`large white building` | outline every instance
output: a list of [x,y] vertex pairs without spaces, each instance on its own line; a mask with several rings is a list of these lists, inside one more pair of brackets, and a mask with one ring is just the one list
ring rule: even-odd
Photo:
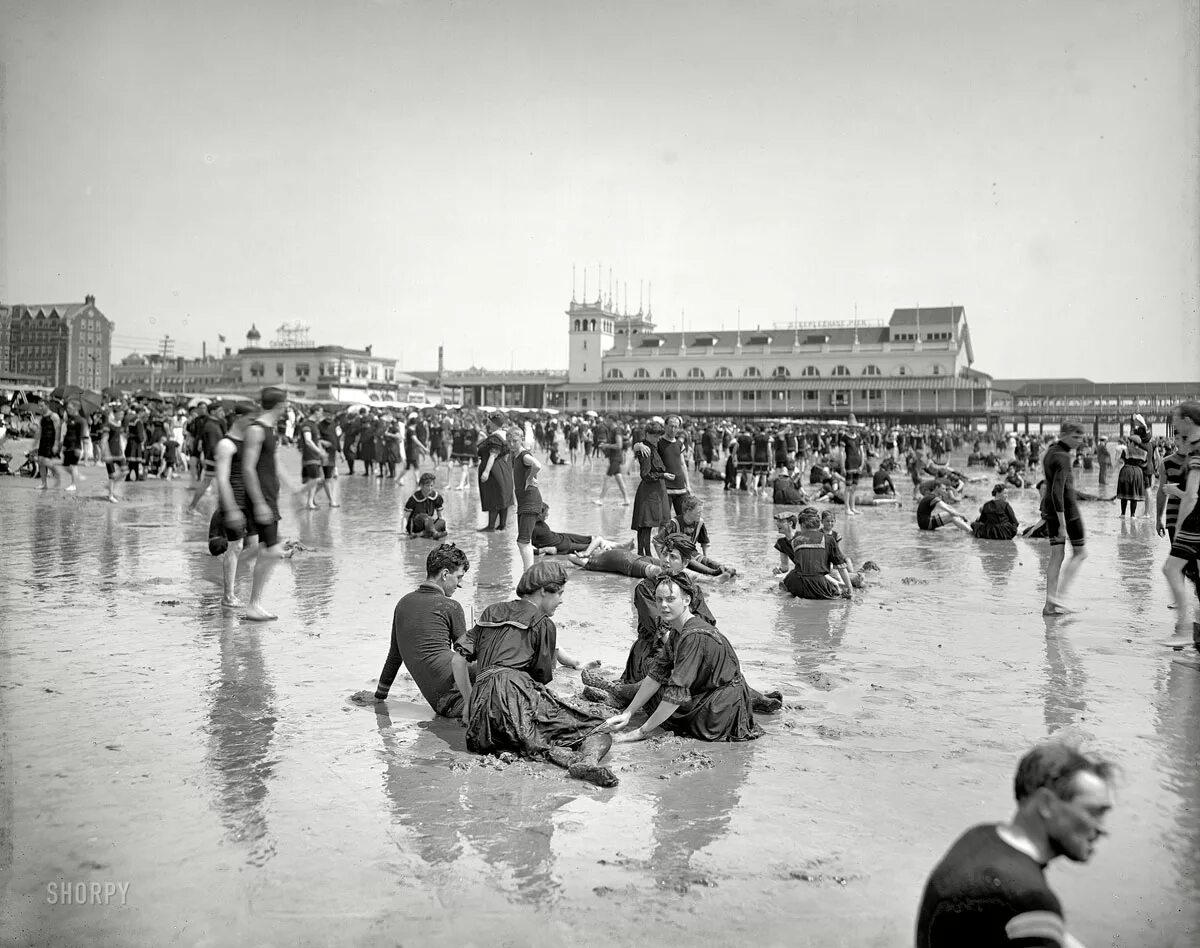
[[553,392],[553,404],[564,409],[633,412],[815,417],[847,415],[914,420],[944,418],[984,420],[991,412],[991,377],[972,368],[974,353],[963,307],[896,309],[886,324],[855,322],[792,323],[768,329],[674,332],[656,332],[650,313],[620,314],[599,299],[592,303],[572,302],[568,310],[569,360],[568,381]]

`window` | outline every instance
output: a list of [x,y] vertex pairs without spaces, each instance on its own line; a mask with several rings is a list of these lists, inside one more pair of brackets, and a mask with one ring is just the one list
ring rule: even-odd
[[933,364],[931,368],[931,375],[937,376],[942,374],[942,370],[940,364]]
[[881,398],[881,390],[861,390],[862,397],[867,400],[877,400]]
[[370,380],[378,380],[378,372],[379,366],[374,364],[370,366]]
[[811,365],[806,365],[801,373],[801,377],[820,377],[820,370],[815,366]]
[[894,342],[914,342],[918,340],[918,335],[915,333],[892,333],[889,339]]
[[660,373],[660,377],[665,378],[677,378],[677,373],[673,368],[667,367],[662,369]]
[[755,366],[751,366],[746,368],[744,372],[744,377],[760,377],[761,373],[759,369]]
[[835,377],[842,377],[851,375],[849,368],[844,365],[836,365],[830,374]]
[[668,391],[664,393],[664,401],[671,401],[675,400],[675,395],[672,391]]
[[586,338],[583,342],[582,348],[585,352],[588,349],[587,342]]
[[895,374],[898,376],[906,376],[911,374],[910,370],[907,366],[903,365],[898,365],[895,370]]
[[862,373],[865,376],[880,376],[882,373],[878,366],[871,364],[865,366]]
[[636,399],[639,401],[643,401],[647,400],[648,394],[646,391],[640,391],[636,393]]
[[650,377],[649,373],[646,368],[639,367],[634,370],[633,378],[638,379],[646,379]]
[[276,373],[278,377],[283,377],[285,373],[285,364],[282,362],[276,362]]
[[731,378],[733,374],[729,368],[722,366],[717,369],[715,373],[715,378]]
[[742,395],[743,399],[747,401],[756,401],[758,393],[753,390],[743,390]]
[[298,377],[306,378],[309,374],[310,367],[308,363],[297,363],[295,366],[295,372]]
[[255,362],[250,365],[249,369],[251,377],[262,377],[265,373],[265,365],[261,362]]
[[697,378],[701,379],[704,378],[704,370],[698,367],[693,367],[688,370],[687,377],[690,378]]
[[790,371],[784,366],[777,366],[772,373],[772,377],[777,378],[785,378],[790,377]]
[[623,379],[623,374],[621,370],[617,368],[610,368],[606,374],[606,378],[613,379]]

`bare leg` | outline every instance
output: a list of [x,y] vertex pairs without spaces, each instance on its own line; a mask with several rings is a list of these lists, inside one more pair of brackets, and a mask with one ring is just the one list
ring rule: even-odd
[[262,606],[262,596],[269,576],[280,559],[281,550],[279,544],[267,547],[259,542],[257,555],[255,558],[253,574],[251,598],[245,618],[255,621],[269,621],[278,618]]
[[1044,615],[1058,615],[1058,605],[1060,576],[1065,556],[1065,544],[1052,544],[1050,548],[1050,557],[1047,568],[1046,585],[1046,598],[1043,611]]
[[578,753],[572,754],[568,749],[560,747],[550,747],[546,757],[556,765],[566,768],[571,776],[602,787],[614,787],[619,783],[618,778],[606,767],[599,763],[608,753],[613,740],[609,733],[591,735],[584,740]]
[[222,605],[229,607],[239,607],[244,604],[237,598],[235,589],[237,568],[242,546],[242,541],[230,542],[226,551],[222,556],[222,566],[223,592]]
[[533,564],[534,560],[534,555],[533,548],[530,542],[524,541],[518,541],[518,550],[521,558],[523,571],[530,568]]
[[1175,638],[1183,640],[1184,645],[1191,643],[1191,625],[1188,619],[1188,608],[1189,604],[1184,579],[1184,570],[1188,562],[1170,554],[1164,563],[1162,571],[1167,580],[1174,602],[1176,610],[1175,625]]

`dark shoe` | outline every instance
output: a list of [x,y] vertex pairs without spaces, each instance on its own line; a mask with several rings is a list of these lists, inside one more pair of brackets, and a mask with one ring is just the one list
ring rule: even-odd
[[619,780],[607,767],[588,761],[580,761],[569,766],[568,772],[572,778],[583,780],[599,787],[609,788],[619,785]]
[[585,686],[582,690],[581,695],[584,699],[589,701],[618,709],[621,709],[621,706],[616,700],[614,696],[609,692],[597,687]]
[[581,669],[581,682],[586,686],[607,692],[611,692],[615,685],[613,681],[601,675],[593,669],[587,668]]

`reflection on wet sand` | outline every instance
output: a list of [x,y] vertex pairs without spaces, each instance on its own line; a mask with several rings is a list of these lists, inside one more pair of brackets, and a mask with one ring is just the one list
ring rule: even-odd
[[1192,933],[1200,929],[1200,789],[1200,771],[1197,766],[1200,752],[1200,656],[1171,661],[1165,677],[1165,687],[1159,691],[1155,729],[1163,741],[1158,757],[1163,772],[1162,787],[1174,798],[1172,831],[1162,834],[1162,845],[1179,868],[1176,876],[1179,900]]
[[209,738],[205,764],[216,786],[216,807],[229,840],[246,845],[248,864],[261,866],[274,855],[275,845],[267,824],[266,805],[269,786],[277,760],[269,754],[276,724],[275,693],[267,673],[259,639],[260,631],[227,617],[219,634],[220,661],[219,672],[209,688],[205,729]]
[[1083,665],[1070,641],[1071,620],[1060,617],[1044,617],[1046,630],[1045,675],[1042,682],[1043,710],[1047,735],[1075,725],[1087,711],[1086,695],[1088,680]]
[[1161,585],[1161,576],[1155,555],[1155,547],[1146,540],[1154,535],[1153,525],[1148,521],[1121,519],[1116,542],[1116,554],[1121,566],[1117,576],[1125,593],[1122,611],[1131,612],[1138,621],[1130,623],[1130,628],[1144,632],[1154,631],[1150,626],[1152,621],[1147,609],[1147,603],[1161,598],[1154,595],[1156,584]]
[[577,796],[577,787],[563,786],[564,778],[548,764],[522,762],[508,766],[502,774],[486,765],[495,759],[466,754],[464,730],[456,721],[438,718],[417,723],[418,736],[412,741],[401,740],[385,703],[376,705],[376,724],[382,745],[380,755],[385,766],[384,789],[394,818],[412,832],[408,840],[422,860],[433,867],[456,863],[473,853],[485,862],[494,883],[507,890],[502,880],[505,869],[510,873],[511,895],[516,901],[539,902],[550,900],[556,890],[553,849],[554,813]]
[[1005,590],[1008,585],[1015,567],[1019,559],[1020,552],[1015,541],[996,541],[980,540],[975,542],[974,549],[978,555],[983,576],[987,577],[991,582],[993,591]]
[[[649,861],[652,872],[660,886],[684,891],[693,883],[705,883],[707,876],[692,864],[694,856],[721,838],[727,831],[755,756],[757,742],[709,745],[688,741],[680,750],[695,754],[703,754],[712,759],[711,767],[684,772],[658,781],[662,788],[654,796],[652,822],[654,845]],[[664,746],[661,766],[667,773],[689,764],[684,758],[673,761]]]

